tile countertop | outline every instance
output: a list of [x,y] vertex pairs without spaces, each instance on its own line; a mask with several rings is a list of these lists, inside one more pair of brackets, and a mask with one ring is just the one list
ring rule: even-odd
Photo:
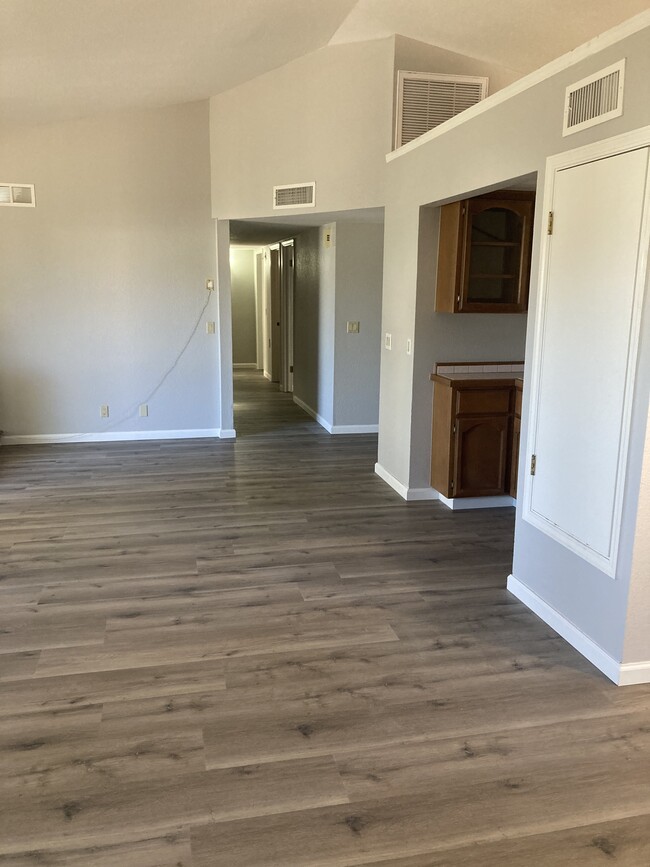
[[436,365],[436,371],[430,375],[430,380],[450,387],[456,384],[473,385],[480,387],[501,386],[510,385],[522,389],[524,374],[523,368],[516,370],[488,370],[482,369],[475,372],[457,372],[444,369],[444,365]]

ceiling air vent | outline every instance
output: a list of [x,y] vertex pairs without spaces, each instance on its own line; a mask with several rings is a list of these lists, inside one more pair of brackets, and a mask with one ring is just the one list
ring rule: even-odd
[[477,103],[487,96],[488,86],[488,78],[481,77],[415,72],[398,70],[395,146],[397,148],[409,142]]
[[563,132],[565,136],[621,115],[623,111],[623,99],[625,60],[621,61],[594,74],[568,87],[566,91]]
[[274,186],[273,191],[273,209],[311,207],[315,207],[315,182],[307,182],[309,183],[286,185]]
[[0,183],[0,205],[30,207],[35,207],[34,185],[26,184],[4,183]]

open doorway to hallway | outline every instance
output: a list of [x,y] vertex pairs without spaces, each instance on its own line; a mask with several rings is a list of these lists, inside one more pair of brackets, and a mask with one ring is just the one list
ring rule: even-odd
[[[383,209],[273,219],[265,222],[249,220],[231,221],[232,314],[234,372],[256,368],[280,393],[285,393],[329,433],[374,433],[378,431],[379,375],[381,344],[381,306],[383,271]],[[247,259],[248,286],[241,286],[238,272],[240,259]],[[249,357],[241,357],[239,337],[249,346]],[[251,335],[253,315],[257,339],[253,355]],[[240,327],[239,315],[248,315],[248,326]],[[247,305],[240,304],[239,291],[247,293]]]

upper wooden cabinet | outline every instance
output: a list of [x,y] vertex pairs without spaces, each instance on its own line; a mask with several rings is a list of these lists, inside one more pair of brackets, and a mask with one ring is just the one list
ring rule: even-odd
[[526,191],[499,191],[441,206],[441,216],[435,311],[439,312],[462,313],[512,313],[523,312],[527,309],[534,202],[534,193]]

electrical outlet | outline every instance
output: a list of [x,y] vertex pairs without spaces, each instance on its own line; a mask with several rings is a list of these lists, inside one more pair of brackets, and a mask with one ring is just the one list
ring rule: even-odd
[[211,334],[215,334],[216,329],[214,321],[207,321],[206,324],[206,333]]
[[209,278],[207,279],[206,280],[206,288],[209,292],[210,291],[214,290],[214,280],[210,278]]
[[100,417],[103,418],[108,418],[109,416],[109,406],[107,405],[101,405],[100,408]]
[[385,349],[390,350],[392,349],[392,335],[386,331],[385,336]]
[[347,321],[347,333],[359,333],[360,329],[360,321]]
[[143,417],[148,417],[148,404],[141,404],[139,407],[139,416],[145,418]]

